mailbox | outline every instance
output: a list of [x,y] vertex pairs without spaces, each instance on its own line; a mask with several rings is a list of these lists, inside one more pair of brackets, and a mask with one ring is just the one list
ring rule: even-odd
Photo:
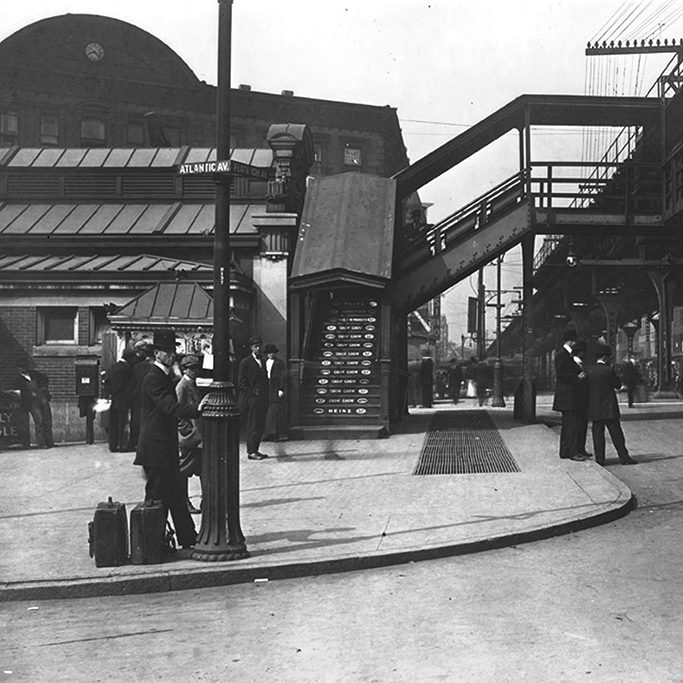
[[75,387],[76,395],[80,397],[97,397],[99,394],[99,360],[95,358],[77,358],[75,362]]

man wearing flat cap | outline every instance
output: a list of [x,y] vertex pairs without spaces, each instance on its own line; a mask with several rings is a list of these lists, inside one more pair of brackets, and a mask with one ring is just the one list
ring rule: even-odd
[[261,351],[262,341],[259,336],[254,336],[249,339],[250,354],[241,360],[238,367],[238,385],[240,392],[240,410],[242,415],[246,437],[247,457],[251,460],[263,460],[269,456],[258,451],[265,426],[265,420],[268,404],[268,379],[265,364]]
[[560,458],[582,461],[587,458],[580,452],[584,445],[579,443],[582,430],[583,392],[586,386],[586,374],[581,365],[574,359],[574,348],[577,343],[577,335],[574,329],[570,328],[565,331],[563,336],[564,344],[555,354],[554,364],[556,379],[556,385],[552,409],[561,412],[562,416],[560,443]]
[[173,330],[162,330],[154,333],[153,344],[154,362],[143,381],[141,393],[141,425],[134,464],[143,466],[147,480],[145,501],[161,501],[171,514],[180,546],[186,549],[194,546],[196,539],[196,530],[187,507],[186,480],[180,473],[177,423],[179,418],[195,418],[200,415],[196,406],[178,404],[172,377],[172,369],[175,359],[176,339]]
[[588,369],[589,399],[588,418],[592,420],[592,435],[596,462],[603,466],[605,461],[605,428],[607,428],[619,458],[620,463],[626,465],[638,464],[629,454],[620,422],[620,412],[615,390],[620,388],[621,380],[614,369],[609,363],[611,355],[611,347],[600,343],[596,350],[597,363]]

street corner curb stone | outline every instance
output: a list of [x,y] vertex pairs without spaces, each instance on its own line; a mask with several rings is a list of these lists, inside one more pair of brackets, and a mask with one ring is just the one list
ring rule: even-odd
[[593,515],[587,515],[552,525],[464,542],[406,550],[358,555],[353,554],[321,560],[243,567],[232,563],[194,569],[164,569],[157,572],[130,576],[93,578],[58,581],[6,582],[0,585],[0,602],[33,600],[68,599],[165,592],[251,583],[260,579],[275,580],[372,569],[424,560],[439,559],[507,547],[548,538],[589,528],[614,521],[627,514],[637,506],[636,496],[612,475],[608,475],[620,484],[619,502]]

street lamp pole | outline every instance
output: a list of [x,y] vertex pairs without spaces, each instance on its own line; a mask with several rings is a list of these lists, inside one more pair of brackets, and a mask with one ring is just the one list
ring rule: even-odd
[[[239,490],[239,412],[230,370],[230,331],[229,326],[230,304],[230,200],[231,175],[217,173],[214,178],[216,183],[214,250],[214,306],[213,337],[214,377],[201,407],[203,423],[202,508],[202,521],[192,559],[204,561],[236,560],[249,556],[240,523]],[[219,0],[217,117],[217,159],[230,159],[230,87],[232,0]]]

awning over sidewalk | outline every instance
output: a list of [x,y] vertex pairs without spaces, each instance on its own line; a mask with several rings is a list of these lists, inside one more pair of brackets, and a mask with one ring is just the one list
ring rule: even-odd
[[116,313],[108,316],[113,328],[118,331],[129,330],[152,330],[161,328],[188,329],[211,328],[213,324],[213,298],[197,283],[178,282],[180,283],[162,283],[148,290],[124,306]]

